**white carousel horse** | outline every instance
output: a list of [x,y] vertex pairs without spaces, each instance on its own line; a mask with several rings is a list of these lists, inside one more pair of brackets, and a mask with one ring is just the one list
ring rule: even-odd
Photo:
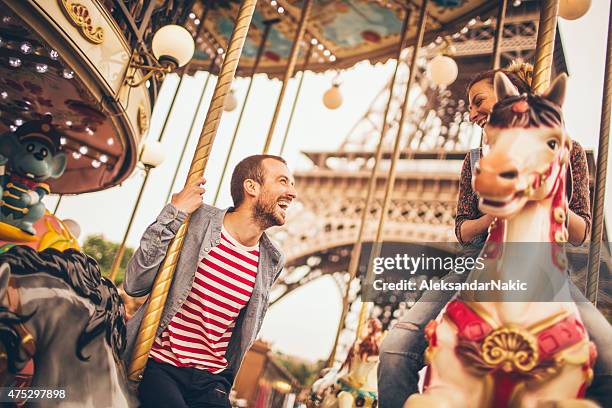
[[320,406],[324,408],[345,408],[360,407],[373,408],[377,406],[377,370],[379,362],[379,348],[382,341],[382,324],[376,319],[371,319],[368,323],[368,332],[363,339],[357,340],[349,352],[346,360],[340,369],[340,374],[334,383],[325,390],[323,386],[319,391],[324,398]]
[[40,252],[25,246],[15,246],[0,256],[0,386],[8,386],[29,359],[33,359],[35,369],[30,388],[50,390],[44,399],[30,400],[37,406],[72,407],[128,407],[137,405],[135,399],[130,393],[126,376],[119,357],[124,348],[126,331],[124,306],[114,285],[107,279],[102,277],[97,264],[93,259],[71,248],[63,252],[51,249]]
[[[503,281],[525,279],[529,286],[518,302],[515,293],[499,293],[493,295],[482,292],[461,292],[426,329],[429,345],[426,355],[428,368],[424,393],[411,396],[406,402],[405,408],[424,407],[594,407],[593,403],[581,399],[592,377],[592,367],[596,353],[581,322],[576,306],[571,300],[567,283],[567,263],[563,244],[569,235],[566,226],[568,204],[565,189],[571,142],[563,127],[561,108],[565,93],[566,75],[559,76],[543,96],[519,94],[504,74],[497,73],[494,84],[499,102],[494,107],[487,130],[490,150],[479,162],[475,172],[474,188],[480,197],[479,206],[482,211],[497,217],[489,231],[489,237],[480,256],[485,259],[485,268],[471,273],[467,282]],[[549,294],[548,302],[531,301],[544,292]],[[552,288],[550,282],[564,282]]]

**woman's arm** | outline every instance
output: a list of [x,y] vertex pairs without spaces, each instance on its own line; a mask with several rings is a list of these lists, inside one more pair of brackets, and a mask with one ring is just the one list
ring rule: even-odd
[[463,164],[460,178],[459,193],[457,205],[457,212],[455,220],[455,233],[457,238],[460,243],[465,245],[469,243],[478,236],[486,232],[494,217],[487,215],[483,215],[478,209],[478,200],[477,195],[473,192],[471,182],[472,178],[470,156],[468,152]]
[[591,224],[590,197],[588,168],[586,154],[580,144],[574,140],[570,154],[570,158],[572,175],[572,188],[573,190],[571,200],[569,204],[569,228],[568,226],[569,237],[568,241],[575,246],[579,246],[588,238]]

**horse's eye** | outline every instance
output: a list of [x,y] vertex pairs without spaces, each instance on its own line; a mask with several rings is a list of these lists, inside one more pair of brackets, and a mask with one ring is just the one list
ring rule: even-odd
[[555,150],[558,145],[558,141],[554,139],[550,139],[552,140],[547,141],[547,144],[550,149]]

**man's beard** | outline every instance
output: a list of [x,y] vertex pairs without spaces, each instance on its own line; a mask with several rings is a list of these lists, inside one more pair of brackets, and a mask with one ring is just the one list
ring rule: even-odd
[[275,226],[284,225],[285,219],[277,211],[279,197],[273,198],[268,194],[263,193],[255,203],[253,212],[253,216],[256,222],[264,229],[266,229]]

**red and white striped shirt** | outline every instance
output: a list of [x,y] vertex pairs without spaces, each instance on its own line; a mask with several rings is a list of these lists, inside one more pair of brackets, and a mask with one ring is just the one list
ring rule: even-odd
[[179,367],[190,367],[207,370],[213,373],[219,373],[228,366],[225,354],[238,314],[250,299],[255,283],[259,258],[259,247],[246,247],[238,243],[223,227],[220,243],[215,247],[199,262],[190,294],[160,336],[156,338],[150,353],[152,359]]

